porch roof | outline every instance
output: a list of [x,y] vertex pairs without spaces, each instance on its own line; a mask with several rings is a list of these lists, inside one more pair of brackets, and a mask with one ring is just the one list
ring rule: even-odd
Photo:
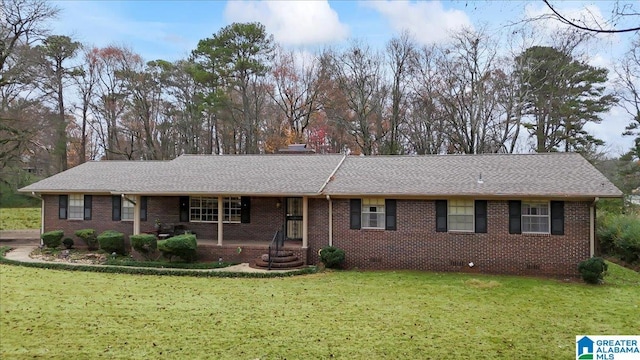
[[601,173],[578,153],[547,153],[545,154],[502,154],[456,155],[400,156],[348,157],[325,189],[326,193],[332,195],[413,196],[439,196],[536,197],[621,197],[622,193]]
[[343,154],[331,155],[183,155],[171,161],[98,161],[88,162],[20,189],[23,192],[43,192],[47,193],[76,192],[146,194],[206,194],[239,195],[317,195],[324,184],[342,160]]

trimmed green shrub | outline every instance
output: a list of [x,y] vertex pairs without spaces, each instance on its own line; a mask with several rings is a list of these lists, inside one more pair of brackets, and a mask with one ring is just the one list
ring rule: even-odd
[[44,245],[49,248],[57,248],[61,243],[63,236],[64,238],[64,234],[63,230],[54,230],[52,231],[46,232],[41,235],[41,239],[42,239]]
[[320,258],[327,268],[339,268],[345,260],[345,252],[341,249],[331,246],[327,246],[322,248],[320,252]]
[[138,235],[131,235],[130,238],[131,244],[133,249],[141,254],[148,259],[150,254],[156,251],[157,247],[157,239],[155,235],[151,234],[140,234]]
[[82,229],[75,232],[75,235],[82,240],[87,246],[90,251],[96,250],[99,248],[99,244],[97,239],[95,230],[93,229]]
[[107,230],[96,237],[102,250],[109,253],[116,253],[122,255],[126,254],[125,249],[124,234],[113,230]]
[[161,240],[157,242],[158,250],[162,251],[163,256],[170,260],[176,255],[186,262],[192,262],[196,260],[196,255],[197,245],[196,236],[192,234],[185,234],[172,237],[165,240]]
[[72,249],[74,245],[74,243],[73,239],[66,237],[68,238],[64,238],[62,242],[65,248],[68,249]]
[[583,280],[587,283],[592,284],[597,284],[601,283],[606,272],[608,270],[608,266],[603,258],[597,257],[593,257],[587,260],[586,260],[579,263],[578,268]]

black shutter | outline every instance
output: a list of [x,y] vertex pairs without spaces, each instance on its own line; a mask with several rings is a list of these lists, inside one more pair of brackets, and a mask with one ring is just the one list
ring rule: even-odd
[[84,220],[91,220],[92,218],[92,195],[84,195]]
[[521,234],[521,201],[509,201],[509,234]]
[[435,200],[436,212],[436,232],[447,232],[447,200]]
[[475,233],[487,233],[487,200],[476,200],[475,203]]
[[361,199],[351,199],[350,202],[350,229],[360,229],[361,227]]
[[140,220],[143,221],[147,221],[147,206],[148,198],[145,196],[141,196],[139,200],[140,202]]
[[121,196],[112,196],[112,221],[120,221],[121,219],[121,210],[122,200]]
[[183,196],[179,197],[179,216],[180,222],[189,222],[189,205],[190,205],[188,196]]
[[68,199],[68,195],[59,195],[59,219],[67,219]]
[[250,218],[251,198],[249,197],[241,197],[241,223],[250,223]]
[[551,209],[551,235],[564,235],[564,201],[550,201]]
[[396,230],[396,200],[390,199],[386,199],[385,202],[385,229],[388,230]]

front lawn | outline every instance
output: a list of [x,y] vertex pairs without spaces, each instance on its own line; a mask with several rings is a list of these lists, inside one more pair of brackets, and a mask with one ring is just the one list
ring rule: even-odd
[[128,359],[160,358],[175,359],[203,358],[218,359],[423,359],[434,358],[513,359],[536,358],[566,359],[575,357],[575,334],[637,334],[640,321],[640,274],[611,264],[606,286],[589,286],[581,283],[518,277],[412,272],[326,272],[313,275],[274,279],[200,278],[71,272],[0,265],[0,358],[88,359],[93,358]]
[[39,229],[41,222],[41,209],[39,208],[0,208],[0,230],[10,230],[33,229]]

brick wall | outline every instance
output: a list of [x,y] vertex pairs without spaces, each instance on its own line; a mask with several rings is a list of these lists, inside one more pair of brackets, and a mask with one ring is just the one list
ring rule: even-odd
[[[508,201],[488,201],[488,230],[487,234],[463,233],[444,233],[435,231],[435,201],[397,200],[397,231],[359,229],[349,230],[349,200],[334,200],[333,207],[334,245],[346,251],[346,268],[377,269],[409,269],[439,271],[461,271],[516,274],[577,275],[577,263],[589,257],[589,202],[565,202],[564,235],[544,235],[508,234]],[[476,264],[472,269],[468,267],[469,262]]]
[[[88,228],[94,229],[99,233],[106,230],[114,230],[124,233],[128,242],[128,236],[133,233],[133,221],[112,221],[112,201],[110,195],[92,195],[92,220],[78,220],[58,219],[58,195],[44,195],[45,205],[45,231],[63,229],[66,235],[77,240],[73,234],[76,230]],[[230,241],[270,241],[274,233],[284,223],[284,208],[276,208],[277,198],[251,198],[250,223],[244,224],[223,224],[223,239]],[[199,239],[217,239],[217,224],[213,223],[179,222],[179,197],[149,197],[147,203],[147,221],[140,221],[140,232],[155,232],[155,219],[166,224],[183,225],[187,229],[195,232]],[[280,204],[285,203],[280,198]]]

